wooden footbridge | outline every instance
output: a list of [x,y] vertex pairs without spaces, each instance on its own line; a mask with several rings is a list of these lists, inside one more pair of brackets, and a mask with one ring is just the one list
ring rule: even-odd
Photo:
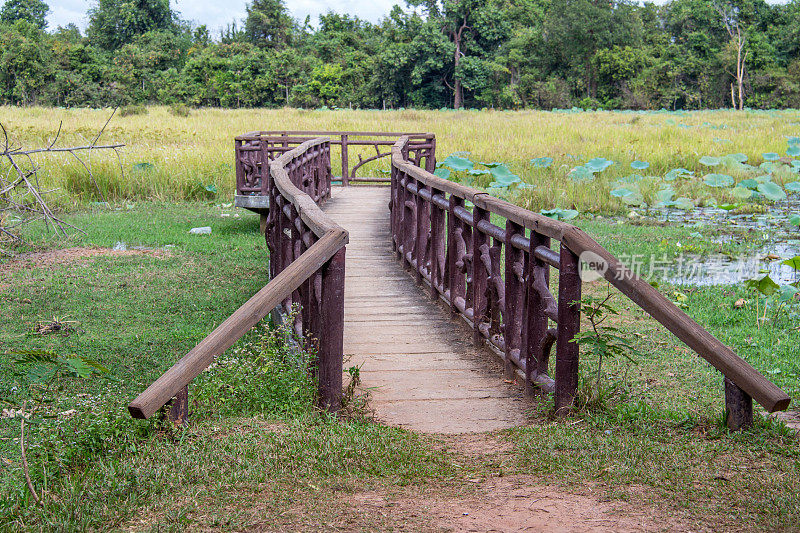
[[[787,409],[791,398],[627,268],[579,228],[520,208],[475,189],[435,177],[435,136],[421,133],[323,132],[253,132],[236,139],[237,204],[259,212],[270,255],[270,282],[142,393],[128,406],[132,416],[145,419],[169,403],[172,420],[185,420],[188,414],[188,384],[256,323],[275,309],[287,316],[293,307],[298,308],[293,326],[315,358],[320,406],[335,412],[341,404],[343,366],[358,366],[362,382],[371,389],[377,417],[386,423],[423,431],[454,433],[492,430],[524,423],[523,393],[541,392],[554,394],[556,415],[566,414],[572,408],[578,387],[579,344],[572,341],[580,329],[581,265],[587,264],[723,374],[728,426],[734,430],[752,425],[752,398],[770,412]],[[355,176],[366,163],[385,157],[391,157],[391,177],[367,178]],[[376,153],[349,167],[349,147],[373,147]],[[343,176],[334,179],[331,169],[331,146],[338,147]],[[488,363],[492,351],[501,363],[495,372]],[[555,346],[555,365],[549,358]]]

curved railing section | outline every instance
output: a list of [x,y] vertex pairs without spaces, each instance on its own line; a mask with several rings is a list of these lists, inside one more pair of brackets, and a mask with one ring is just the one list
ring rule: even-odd
[[[390,217],[393,246],[399,258],[415,271],[418,282],[428,282],[432,298],[440,298],[449,304],[453,315],[461,315],[471,324],[475,343],[488,342],[504,358],[507,376],[520,375],[529,390],[534,386],[555,393],[556,413],[566,412],[573,404],[578,384],[579,346],[573,339],[579,331],[581,290],[580,259],[591,262],[602,276],[724,375],[728,427],[735,429],[752,425],[752,397],[769,412],[787,409],[790,397],[679,309],[652,286],[638,277],[579,228],[532,212],[466,186],[442,179],[408,161],[409,137],[402,137],[392,149]],[[550,267],[558,270],[558,296],[550,291]],[[556,344],[555,379],[548,375],[550,351]],[[504,228],[494,223],[498,218],[504,220]],[[551,248],[552,241],[560,243],[559,250]]]
[[301,308],[294,327],[309,345],[305,347],[315,354],[320,406],[334,412],[340,407],[342,382],[345,247],[348,241],[348,233],[325,214],[318,205],[330,196],[331,181],[330,140],[324,137],[305,141],[270,162],[264,189],[274,207],[267,216],[266,239],[270,254],[271,281],[138,396],[127,408],[134,418],[147,418],[171,401],[170,418],[182,423],[188,415],[188,384],[235,342],[273,310],[282,306],[286,312],[298,303]]
[[[432,172],[435,167],[435,154],[436,142],[435,135],[428,133],[369,132],[361,131],[309,131],[273,130],[250,132],[235,138],[236,180],[236,195],[235,200],[239,206],[254,209],[268,209],[267,198],[268,175],[271,162],[308,140],[320,137],[330,137],[332,146],[337,148],[341,164],[341,176],[333,177],[345,187],[352,182],[380,183],[388,182],[390,178],[379,176],[356,176],[365,164],[391,155],[391,148],[400,136],[409,136],[409,158],[418,166],[424,165],[426,169]],[[375,155],[355,153],[351,150],[374,149]],[[351,161],[354,155],[358,158],[357,162]]]

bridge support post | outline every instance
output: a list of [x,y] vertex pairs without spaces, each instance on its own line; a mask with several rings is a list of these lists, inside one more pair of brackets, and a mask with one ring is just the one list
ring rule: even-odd
[[556,345],[555,416],[566,416],[572,408],[577,391],[579,366],[579,345],[572,340],[579,331],[580,319],[581,280],[579,274],[579,257],[562,243],[560,254],[558,309],[558,323]]
[[322,296],[320,308],[321,327],[318,351],[318,387],[320,407],[331,412],[336,412],[341,407],[343,352],[344,308],[345,257],[345,247],[342,247],[328,262],[322,269]]
[[725,376],[724,381],[726,408],[726,423],[728,428],[732,431],[736,431],[749,428],[753,426],[753,421],[752,398],[744,391],[729,379]]
[[342,186],[348,186],[349,184],[348,154],[348,135],[342,133],[341,138],[341,153],[342,175]]
[[188,384],[181,389],[171,401],[168,413],[169,420],[176,425],[181,426],[186,426],[188,422],[189,409],[188,408]]

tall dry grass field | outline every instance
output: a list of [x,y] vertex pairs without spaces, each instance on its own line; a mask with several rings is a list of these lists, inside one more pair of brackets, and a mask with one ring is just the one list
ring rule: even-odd
[[[114,117],[100,141],[125,142],[121,166],[112,153],[94,153],[91,164],[104,196],[111,201],[148,198],[170,200],[184,200],[208,197],[216,187],[218,199],[229,199],[234,189],[233,136],[253,130],[290,129],[402,131],[430,131],[437,135],[439,160],[456,151],[470,152],[472,161],[501,161],[534,187],[511,199],[530,208],[571,207],[590,212],[615,212],[623,205],[608,193],[614,181],[633,172],[629,164],[636,159],[651,163],[646,175],[662,176],[671,169],[681,167],[695,171],[695,178],[681,182],[679,193],[697,199],[700,205],[709,198],[725,201],[725,191],[713,191],[702,185],[701,176],[710,171],[697,162],[704,155],[717,156],[742,152],[757,166],[763,152],[785,152],[787,136],[800,136],[800,111],[710,111],[686,113],[580,112],[421,111],[417,110],[381,111],[266,109],[193,109],[188,117],[177,116],[166,107],[149,107],[141,114]],[[85,144],[95,136],[112,110],[0,107],[0,120],[15,140],[27,147],[47,145],[62,122],[60,145]],[[45,184],[64,189],[66,203],[78,204],[99,199],[94,187],[82,167],[68,156],[39,158]],[[617,162],[591,183],[575,183],[566,177],[573,167],[593,157],[603,157]],[[549,168],[534,168],[529,159],[548,156],[555,160]],[[365,170],[368,174],[389,166],[387,158]],[[334,172],[338,174],[338,157],[334,157]]]

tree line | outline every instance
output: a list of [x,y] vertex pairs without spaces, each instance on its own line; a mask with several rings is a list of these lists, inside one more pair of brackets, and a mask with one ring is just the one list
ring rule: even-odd
[[674,0],[662,5],[622,0],[407,0],[404,9],[397,5],[376,25],[351,15],[327,13],[316,22],[293,20],[282,0],[252,0],[244,21],[233,21],[217,35],[180,19],[167,0],[97,0],[88,11],[89,25],[83,34],[75,24],[48,30],[46,16],[50,7],[41,0],[7,0],[0,9],[0,103],[18,105],[97,106],[159,103],[233,107],[469,108],[603,108],[607,109],[800,108],[800,0],[774,5],[758,0]]

